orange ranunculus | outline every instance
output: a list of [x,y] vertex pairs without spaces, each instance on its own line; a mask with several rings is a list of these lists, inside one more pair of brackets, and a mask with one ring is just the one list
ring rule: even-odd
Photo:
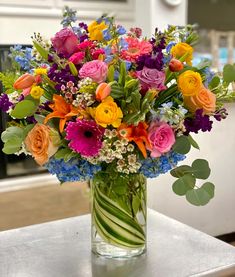
[[96,90],[96,98],[98,101],[102,101],[104,99],[108,96],[110,95],[111,91],[111,86],[109,84],[105,83],[101,83],[101,85],[100,83]]
[[33,128],[28,134],[26,137],[25,142],[26,148],[32,155],[37,163],[41,166],[47,162],[48,162],[49,158],[55,154],[58,149],[58,145],[56,145],[53,141],[54,133],[56,132],[58,137],[58,133],[56,131],[45,125],[37,123]]
[[137,126],[131,125],[127,125],[126,123],[122,123],[120,126],[118,130],[120,135],[121,136],[129,140],[130,141],[134,141],[137,145],[144,157],[145,159],[147,156],[146,147],[149,149],[151,149],[151,145],[149,141],[148,136],[147,130],[148,126],[145,122],[140,122]]
[[14,88],[18,90],[19,89],[25,89],[31,87],[35,81],[35,77],[32,75],[28,73],[26,73],[24,74],[16,80],[14,84],[13,85]]
[[180,74],[177,81],[179,90],[181,91],[184,97],[187,96],[192,96],[198,94],[198,93],[202,87],[202,79],[200,74],[191,70],[187,70]]
[[203,86],[199,92],[198,94],[192,96],[186,97],[184,97],[184,101],[185,105],[191,112],[195,112],[198,109],[203,109],[203,112],[206,114],[210,114],[210,113],[215,111],[216,105],[216,98],[215,94]]
[[60,118],[59,129],[61,133],[63,132],[65,124],[67,120],[71,119],[72,116],[77,116],[80,110],[79,109],[74,107],[70,104],[67,103],[62,96],[55,94],[53,95],[53,99],[54,103],[48,106],[54,111],[47,115],[44,121],[44,123],[47,123],[49,119],[54,118]]
[[180,42],[173,46],[171,50],[171,53],[174,58],[179,59],[185,56],[184,60],[185,60],[188,65],[192,65],[193,53],[194,50],[193,49],[189,44]]

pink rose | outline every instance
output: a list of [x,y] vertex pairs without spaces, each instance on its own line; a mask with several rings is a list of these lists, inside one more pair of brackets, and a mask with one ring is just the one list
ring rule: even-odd
[[73,63],[74,64],[78,64],[82,62],[85,56],[85,53],[83,52],[76,52],[78,53],[74,53],[69,59],[69,61]]
[[141,71],[137,71],[137,76],[140,81],[141,85],[144,90],[148,90],[150,88],[154,88],[160,91],[166,89],[166,86],[164,85],[165,79],[165,73],[156,69],[152,69],[147,67],[144,67]]
[[79,73],[80,77],[84,78],[88,77],[90,78],[95,82],[100,83],[104,81],[105,81],[106,77],[107,77],[108,67],[106,63],[102,61],[98,60],[95,60],[85,63],[79,71]]
[[58,54],[62,54],[66,56],[69,56],[75,52],[78,42],[79,42],[77,37],[71,29],[67,28],[63,28],[63,29],[56,33],[55,35],[56,36],[51,39],[53,46]]
[[151,157],[155,158],[160,156],[164,153],[168,152],[171,148],[175,142],[175,136],[174,132],[170,126],[166,123],[154,122],[150,125],[148,132],[148,138],[151,144],[151,149],[147,149],[152,151],[151,152]]

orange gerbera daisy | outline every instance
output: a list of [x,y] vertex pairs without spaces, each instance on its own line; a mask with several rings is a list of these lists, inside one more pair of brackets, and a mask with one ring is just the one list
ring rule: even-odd
[[119,128],[119,135],[129,140],[130,141],[134,141],[140,150],[144,157],[145,158],[147,157],[146,146],[151,149],[151,145],[149,141],[148,136],[147,130],[148,126],[145,122],[140,122],[137,126],[131,125],[127,125],[126,123],[122,123]]
[[49,105],[49,107],[54,111],[49,114],[46,117],[44,121],[44,123],[47,123],[49,119],[54,118],[60,118],[59,127],[59,131],[62,133],[64,129],[65,124],[67,120],[71,119],[71,117],[76,116],[77,116],[80,111],[79,109],[66,102],[62,96],[55,94],[54,93],[53,98],[54,103]]

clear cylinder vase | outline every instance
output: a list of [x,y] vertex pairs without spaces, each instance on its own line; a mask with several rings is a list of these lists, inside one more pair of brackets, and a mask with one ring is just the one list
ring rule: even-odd
[[98,172],[91,182],[92,203],[91,208],[92,223],[91,230],[91,242],[92,252],[99,255],[111,258],[129,258],[143,254],[146,250],[146,179],[143,175],[139,174],[124,175],[118,174],[107,174],[100,172]]

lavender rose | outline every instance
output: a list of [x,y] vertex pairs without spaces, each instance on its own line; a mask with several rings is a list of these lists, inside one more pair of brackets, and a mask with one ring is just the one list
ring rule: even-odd
[[154,68],[152,68],[144,67],[141,71],[137,71],[137,76],[140,81],[141,85],[143,90],[147,90],[150,88],[154,88],[160,91],[166,89],[166,86],[164,85],[165,79],[165,73]]
[[63,28],[63,29],[56,33],[54,37],[51,39],[53,46],[58,54],[64,54],[62,55],[68,56],[72,55],[76,50],[78,43],[79,42],[77,37],[71,29],[67,28]]

